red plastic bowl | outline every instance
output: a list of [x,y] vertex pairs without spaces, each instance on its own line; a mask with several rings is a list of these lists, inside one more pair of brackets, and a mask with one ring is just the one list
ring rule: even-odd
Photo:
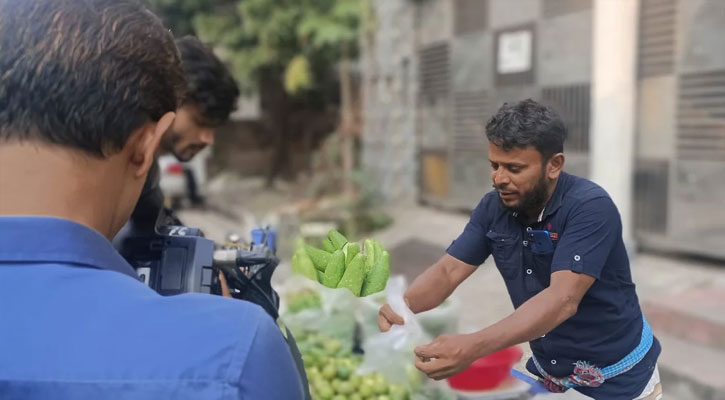
[[500,384],[509,376],[512,366],[522,358],[524,352],[517,346],[513,346],[481,358],[475,361],[465,370],[449,378],[448,383],[452,389],[463,391],[480,391],[495,388]]

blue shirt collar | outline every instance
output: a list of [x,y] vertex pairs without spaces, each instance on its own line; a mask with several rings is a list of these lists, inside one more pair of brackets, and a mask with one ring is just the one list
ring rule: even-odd
[[555,190],[548,202],[545,208],[542,220],[545,219],[557,211],[561,207],[563,199],[563,195],[566,190],[570,177],[570,175],[562,171],[559,176]]
[[126,261],[113,247],[107,239],[93,229],[69,220],[52,217],[18,216],[0,216],[0,266],[5,263],[49,263],[72,264],[77,266],[116,271],[138,279],[137,275],[132,267]]

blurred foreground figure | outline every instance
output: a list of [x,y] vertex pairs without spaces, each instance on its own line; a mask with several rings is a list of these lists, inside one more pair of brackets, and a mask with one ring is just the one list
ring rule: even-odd
[[162,297],[139,281],[133,269],[114,249],[109,241],[126,222],[138,199],[162,137],[173,124],[186,87],[185,75],[174,39],[155,16],[132,0],[0,0],[0,399],[302,399],[300,379],[287,346],[276,324],[261,308],[250,303],[216,296],[196,294]]

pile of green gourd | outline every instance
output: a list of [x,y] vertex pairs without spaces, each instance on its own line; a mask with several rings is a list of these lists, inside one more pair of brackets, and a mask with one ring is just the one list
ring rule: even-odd
[[390,275],[390,254],[384,250],[380,243],[372,239],[365,239],[364,244],[364,254],[358,243],[350,242],[339,232],[333,229],[329,231],[328,238],[323,240],[322,249],[307,245],[300,241],[292,258],[292,271],[316,281],[330,288],[345,288],[351,291],[355,296],[362,297],[384,290]]

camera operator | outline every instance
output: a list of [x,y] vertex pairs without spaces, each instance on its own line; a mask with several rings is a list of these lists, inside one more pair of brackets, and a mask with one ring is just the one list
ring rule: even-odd
[[[176,44],[180,52],[182,65],[188,82],[181,105],[176,112],[177,116],[171,128],[163,135],[158,151],[163,154],[173,154],[179,161],[188,162],[207,146],[214,143],[215,130],[227,121],[236,104],[239,93],[237,86],[229,71],[210,49],[193,36],[187,36],[176,40]],[[128,236],[152,236],[155,230],[160,217],[170,219],[167,223],[180,224],[171,210],[164,210],[164,195],[159,185],[160,173],[158,163],[154,162],[150,170],[139,200],[127,224],[114,240],[114,244],[123,254],[123,239]],[[192,202],[199,206],[203,201],[199,194],[195,176],[190,169],[185,168],[185,174]]]
[[139,281],[135,272],[108,242],[127,220],[137,202],[164,133],[173,125],[186,83],[175,41],[158,19],[134,0],[0,0],[0,399],[300,399],[304,393],[290,351],[275,323],[261,308],[250,303],[216,296],[193,294],[162,297]]

